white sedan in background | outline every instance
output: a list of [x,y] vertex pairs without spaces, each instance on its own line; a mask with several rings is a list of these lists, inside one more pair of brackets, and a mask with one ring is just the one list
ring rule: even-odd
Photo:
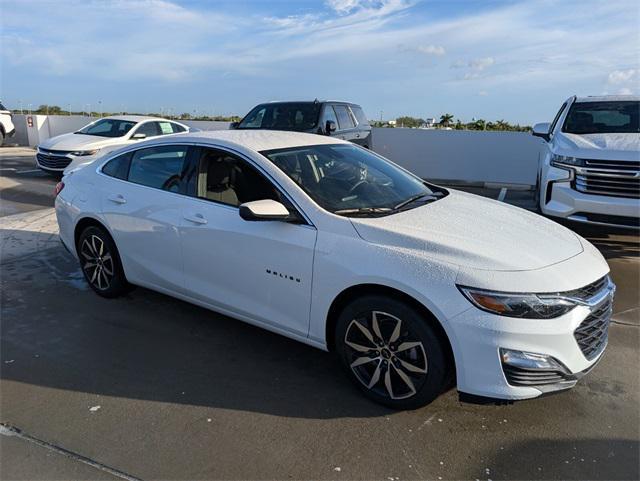
[[431,185],[369,150],[335,138],[292,132],[235,130],[190,134],[152,140],[114,152],[88,167],[71,172],[57,185],[56,210],[62,242],[77,259],[88,283],[96,293],[107,298],[124,294],[132,284],[143,286],[245,321],[319,348],[336,352],[350,378],[369,398],[394,408],[409,409],[427,404],[455,381],[461,393],[498,399],[524,399],[570,388],[601,359],[606,345],[614,291],[606,261],[590,243],[564,227],[535,214],[496,201]]
[[155,137],[189,132],[190,128],[182,123],[160,118],[131,115],[125,115],[100,118],[75,132],[52,137],[37,146],[36,163],[39,168],[49,173],[58,174],[68,171],[80,165],[89,163],[108,152],[124,145]]

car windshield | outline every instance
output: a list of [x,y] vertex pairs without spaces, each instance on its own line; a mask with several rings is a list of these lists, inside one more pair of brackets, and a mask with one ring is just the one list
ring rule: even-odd
[[577,102],[572,105],[563,126],[562,131],[567,133],[578,134],[623,133],[640,133],[639,123],[640,111],[640,101],[605,101],[603,102]]
[[132,121],[113,119],[101,119],[86,126],[75,133],[78,134],[115,138],[125,136],[136,124],[136,122]]
[[239,123],[237,129],[260,129],[294,131],[305,131],[315,129],[318,123],[318,119],[320,111],[320,103],[316,102],[293,102],[291,103],[279,103],[263,104],[256,107]]
[[363,148],[347,144],[318,145],[263,151],[262,154],[270,160],[295,182],[319,205],[332,213],[348,216],[381,216],[416,207],[436,200],[446,194],[445,190],[429,185],[377,155]]

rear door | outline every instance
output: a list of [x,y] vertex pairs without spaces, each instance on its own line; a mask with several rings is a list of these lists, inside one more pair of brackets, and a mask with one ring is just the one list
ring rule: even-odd
[[100,183],[102,212],[110,229],[120,253],[127,278],[132,282],[146,286],[180,292],[184,292],[184,280],[179,230],[186,198],[184,194],[186,187],[184,183],[188,169],[187,157],[191,148],[187,145],[164,145],[141,149],[116,157],[103,166],[101,173],[105,176],[105,181]]
[[371,148],[371,127],[368,120],[361,107],[357,105],[352,105],[349,107],[357,123],[357,131],[354,142],[360,145],[362,145],[368,148]]

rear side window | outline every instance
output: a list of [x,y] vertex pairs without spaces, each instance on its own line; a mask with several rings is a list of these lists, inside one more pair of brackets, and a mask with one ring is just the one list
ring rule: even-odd
[[131,156],[131,152],[123,154],[115,158],[110,161],[103,167],[102,172],[107,175],[116,178],[123,180],[126,180],[128,176],[130,162]]
[[336,114],[338,118],[338,122],[340,130],[350,129],[356,127],[349,112],[346,106],[342,105],[335,105],[334,108]]
[[134,152],[131,159],[128,180],[134,183],[146,186],[178,193],[183,191],[183,185],[184,169],[186,162],[188,146],[162,146],[138,150]]
[[174,133],[186,132],[186,128],[181,125],[175,123],[171,123],[172,128]]
[[157,122],[146,122],[138,127],[135,133],[138,134],[144,134],[148,137],[152,137],[154,136],[161,135],[161,130],[160,130]]
[[367,125],[369,124],[368,120],[361,107],[359,106],[351,106],[351,110],[353,113],[359,125]]

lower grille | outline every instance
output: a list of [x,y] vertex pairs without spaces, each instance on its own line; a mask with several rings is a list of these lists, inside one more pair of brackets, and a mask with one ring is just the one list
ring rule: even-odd
[[41,167],[52,169],[64,169],[71,163],[71,159],[67,157],[55,155],[51,155],[45,154],[39,152],[36,156],[38,163]]
[[526,369],[503,364],[503,370],[508,383],[513,386],[539,386],[559,383],[564,381],[571,380],[571,377],[560,371],[554,370],[538,370]]
[[574,332],[574,336],[579,346],[585,357],[589,360],[596,358],[606,346],[608,338],[608,329],[612,312],[612,306],[613,302],[610,296],[605,301],[592,312],[578,327]]
[[580,192],[591,194],[620,197],[640,198],[640,162],[636,161],[623,161],[601,160],[584,159],[584,167],[576,168],[576,172],[575,179],[572,183],[574,189]]

